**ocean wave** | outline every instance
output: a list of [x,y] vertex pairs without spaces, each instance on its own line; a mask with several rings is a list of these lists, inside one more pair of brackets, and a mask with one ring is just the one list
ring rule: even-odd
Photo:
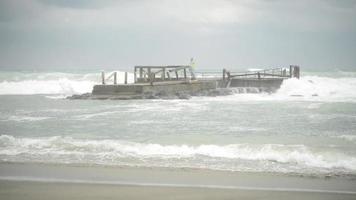
[[6,119],[1,120],[4,121],[9,121],[24,122],[29,122],[40,121],[52,118],[50,117],[41,117],[25,116],[11,116]]
[[[98,73],[81,74],[63,73],[53,72],[55,73],[22,73],[18,72],[6,73],[2,72],[0,75],[0,95],[24,95],[41,94],[62,95],[66,95],[79,94],[91,92],[94,85],[100,83],[100,74]],[[124,79],[124,72],[118,72],[118,83],[123,83]],[[133,75],[129,73],[128,81],[133,83]],[[52,96],[48,96],[48,98],[52,98]]]
[[356,78],[336,78],[313,76],[306,76],[299,79],[294,78],[285,80],[278,91],[272,96],[278,99],[288,98],[289,99],[311,100],[314,101],[356,101],[356,90],[353,88],[356,88]]
[[77,163],[114,165],[117,164],[139,164],[145,166],[177,167],[177,166],[227,170],[244,171],[266,171],[289,172],[313,171],[327,173],[334,173],[340,171],[344,173],[355,173],[356,169],[356,157],[330,147],[329,151],[318,151],[310,147],[303,145],[263,144],[232,144],[226,145],[204,144],[192,146],[183,144],[178,145],[169,145],[146,143],[140,143],[117,140],[91,140],[75,139],[68,137],[28,138],[18,138],[7,135],[0,135],[0,158],[2,161],[37,162]]
[[65,78],[58,80],[29,80],[16,82],[12,82],[4,81],[0,83],[0,94],[5,95],[3,94],[10,95],[15,95],[19,94],[21,95],[44,94],[63,94],[67,95],[84,93],[91,92],[92,88],[95,83],[90,81],[82,81],[70,80]]
[[343,139],[347,141],[356,142],[356,135],[342,135],[338,136],[335,136],[335,138],[338,138]]
[[[352,76],[333,77],[311,75],[303,76],[299,79],[294,78],[285,80],[275,94],[237,94],[233,96],[220,97],[214,98],[215,100],[254,101],[274,100],[319,101],[333,102],[346,101],[356,102],[356,78]],[[100,83],[100,77],[99,73],[80,74],[62,73],[27,73],[13,72],[5,76],[3,71],[0,75],[0,95],[14,95],[19,94],[23,95],[40,94],[48,94],[47,98],[62,98],[69,95],[91,92],[94,85]],[[124,72],[118,72],[118,82],[122,83],[124,79]],[[133,74],[129,73],[129,83],[133,82]]]

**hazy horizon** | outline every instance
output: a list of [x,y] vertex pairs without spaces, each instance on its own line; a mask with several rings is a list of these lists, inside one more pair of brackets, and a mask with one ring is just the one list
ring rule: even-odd
[[0,5],[0,70],[88,70],[111,69],[130,69],[136,65],[153,65],[188,64],[191,57],[195,57],[197,69],[205,69],[228,68],[232,70],[242,70],[248,68],[262,68],[286,66],[290,64],[297,64],[307,71],[343,70],[352,71],[356,70],[356,1],[352,0],[336,1],[337,0],[293,1],[239,0],[235,1],[197,0],[190,1],[146,0],[125,1],[103,0],[105,1],[85,0],[70,1],[66,0],[1,0]]

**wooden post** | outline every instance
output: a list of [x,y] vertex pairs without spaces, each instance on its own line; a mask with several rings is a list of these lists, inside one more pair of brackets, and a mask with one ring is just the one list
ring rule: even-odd
[[231,80],[231,76],[230,71],[226,71],[227,78],[228,80],[225,87],[228,88],[230,87],[232,79]]
[[178,72],[176,71],[175,70],[176,80],[178,80]]
[[290,78],[294,77],[292,75],[293,70],[293,66],[291,64],[290,67],[289,73],[291,74],[289,74]]
[[147,75],[150,82],[152,82],[152,81],[151,78],[152,80],[151,75],[151,68],[147,68]]
[[295,76],[298,80],[300,77],[300,70],[299,66],[294,66],[294,78]]
[[114,85],[117,85],[117,72],[114,72]]
[[166,72],[168,80],[169,79],[170,81],[170,76],[169,72]]
[[129,73],[125,72],[125,76],[124,83],[127,84],[127,80],[128,76],[127,78],[128,74]]
[[103,70],[101,73],[102,80],[102,84],[105,85],[105,72]]
[[260,79],[261,78],[260,73],[259,71],[257,74],[258,75],[258,79]]
[[184,79],[187,79],[186,67],[185,69],[184,67]]
[[137,67],[135,65],[134,72],[134,83],[138,82],[137,81],[137,73],[136,75],[137,71]]
[[226,74],[226,69],[224,67],[223,72],[223,77],[222,75],[224,82],[226,78],[226,76],[225,78]]
[[141,81],[143,78],[143,70],[140,66],[139,71],[139,77]]
[[162,73],[162,81],[166,81],[165,80],[166,71],[164,67],[163,66]]

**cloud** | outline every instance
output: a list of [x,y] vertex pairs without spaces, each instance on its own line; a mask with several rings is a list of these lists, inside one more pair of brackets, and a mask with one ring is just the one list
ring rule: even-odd
[[[356,62],[352,54],[356,49],[356,18],[355,1],[317,0],[310,1],[306,0],[290,1],[282,0],[116,0],[25,0],[0,0],[0,65],[15,63],[30,63],[40,65],[55,63],[59,65],[88,65],[92,63],[96,65],[119,63],[138,64],[154,64],[176,62],[194,56],[207,65],[218,65],[226,63],[233,65],[253,65],[263,63],[277,63],[286,62],[291,59],[297,63],[308,63],[312,59],[317,60],[321,63],[326,63],[327,59],[332,57],[349,63]],[[320,56],[314,53],[320,51]]]
[[24,20],[29,20],[39,15],[40,8],[39,7],[34,1],[30,0],[25,1],[17,0],[1,0],[0,3],[0,21],[5,22],[9,21]]
[[66,8],[81,9],[98,9],[110,6],[119,1],[111,0],[38,0],[40,3],[51,6]]

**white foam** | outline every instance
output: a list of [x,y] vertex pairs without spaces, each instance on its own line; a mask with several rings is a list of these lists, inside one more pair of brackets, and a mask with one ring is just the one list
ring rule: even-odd
[[[81,74],[63,73],[23,73],[16,72],[8,74],[5,78],[0,78],[0,95],[28,95],[37,94],[66,95],[79,94],[91,92],[94,85],[100,83],[100,74],[98,73]],[[124,72],[118,72],[118,83],[124,83]],[[129,73],[128,82],[133,82],[133,74]],[[46,96],[49,98],[57,98],[52,96]]]
[[356,135],[342,135],[338,136],[334,136],[337,138],[343,139],[348,141],[355,142],[356,142]]
[[[232,88],[235,94],[226,96],[194,98],[202,101],[233,101],[246,102],[269,101],[298,101],[323,102],[356,102],[356,78],[352,77],[343,77],[337,78],[313,76],[304,76],[299,79],[293,78],[284,80],[280,88],[276,92],[271,94],[265,93],[257,93],[257,88]],[[309,107],[311,109],[316,109],[322,104],[316,104]]]
[[334,78],[326,77],[310,76],[306,76],[299,79],[294,78],[285,80],[276,94],[272,95],[274,97],[278,99],[294,99],[301,100],[324,101],[356,101],[356,78]]
[[40,94],[65,94],[67,95],[84,93],[91,92],[92,88],[95,83],[91,81],[80,81],[70,80],[66,78],[56,80],[44,80],[46,81],[38,80],[29,80],[16,82],[12,82],[4,81],[0,83],[0,94],[14,95],[17,94],[25,95]]
[[[23,162],[27,160],[32,162],[37,161],[45,162],[74,163],[79,162],[97,164],[106,164],[110,165],[120,163],[125,159],[134,160],[134,163],[140,162],[144,165],[155,165],[168,167],[185,166],[192,166],[204,168],[231,170],[253,170],[257,171],[261,170],[270,171],[299,172],[306,169],[322,169],[319,171],[334,172],[339,170],[354,174],[356,171],[356,157],[330,147],[329,151],[320,152],[304,145],[262,144],[239,144],[221,145],[205,144],[193,146],[191,145],[168,145],[145,143],[139,143],[116,140],[91,140],[75,139],[67,137],[31,138],[17,138],[7,135],[0,135],[0,158],[3,160],[13,160]],[[256,163],[249,166],[244,165],[245,162],[250,163]],[[169,162],[172,158],[175,162]]]
[[19,116],[15,115],[17,116],[11,116],[7,119],[4,121],[9,121],[24,122],[42,121],[43,120],[50,119],[50,117],[41,117],[25,116]]

